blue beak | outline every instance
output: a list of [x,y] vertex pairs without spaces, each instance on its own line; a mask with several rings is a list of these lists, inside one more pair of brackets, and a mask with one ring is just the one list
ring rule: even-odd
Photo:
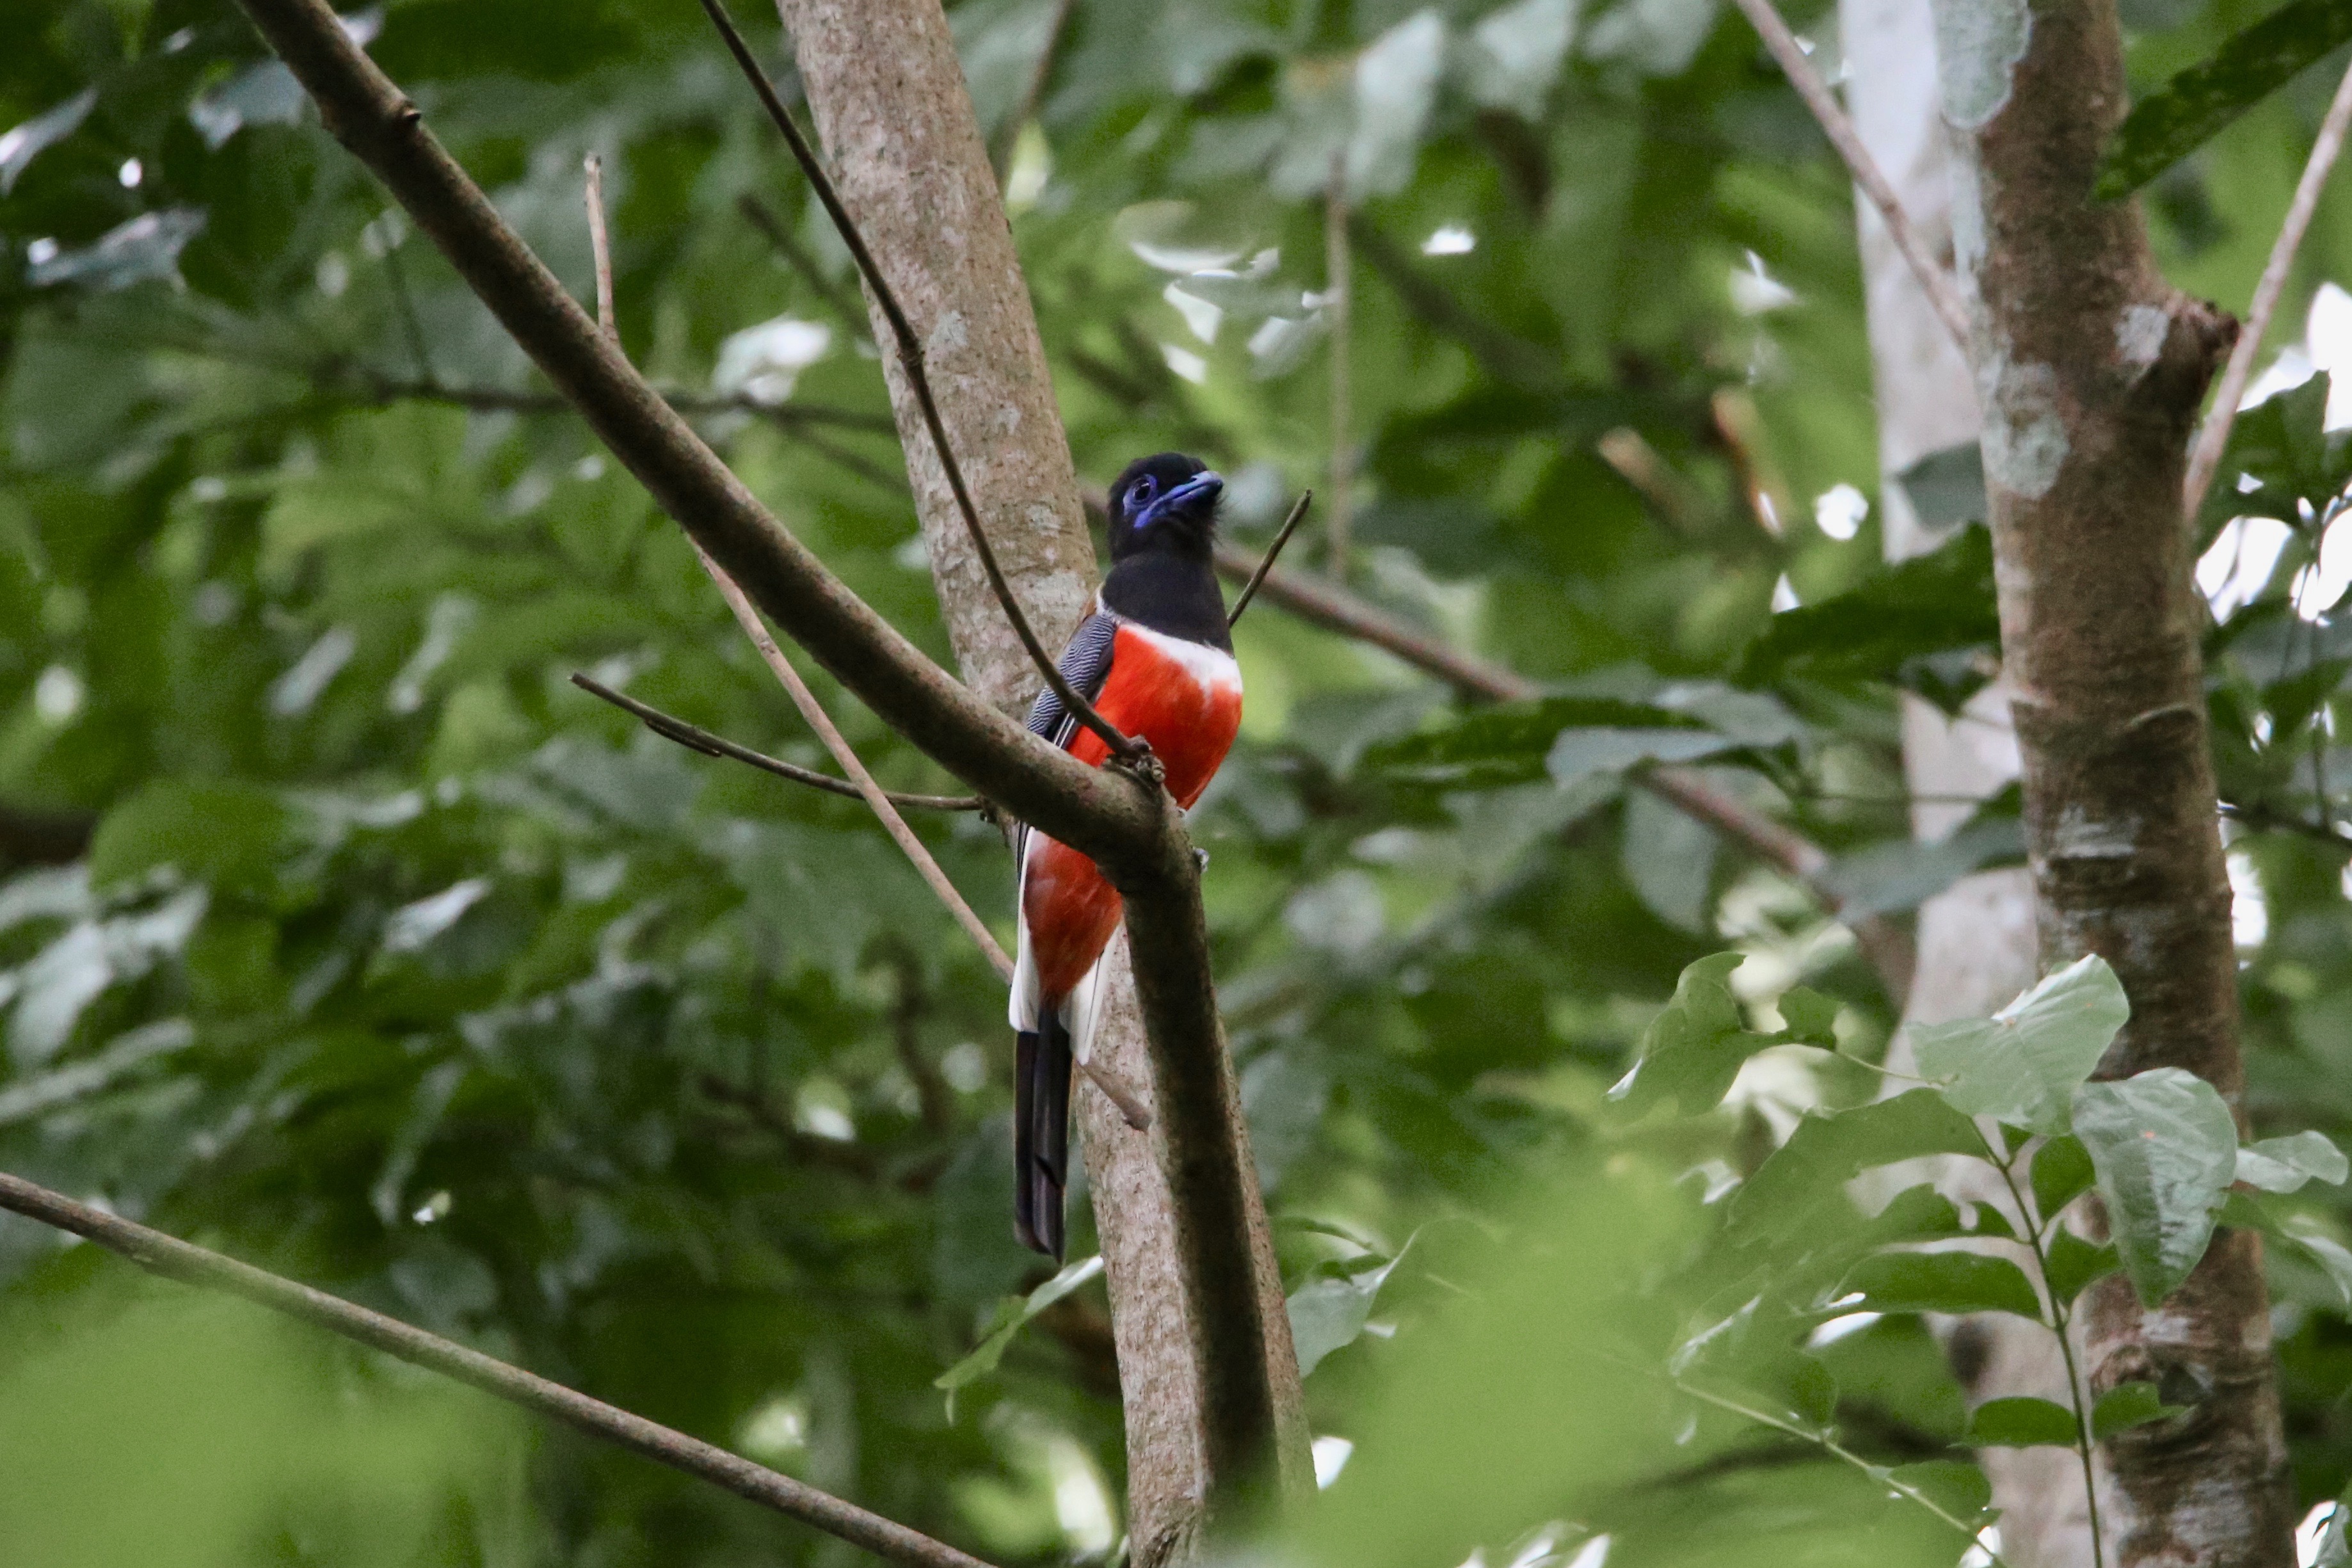
[[1225,486],[1222,476],[1212,470],[1204,470],[1184,483],[1171,489],[1149,505],[1135,525],[1139,531],[1148,529],[1168,513],[1186,509],[1197,501],[1213,502]]

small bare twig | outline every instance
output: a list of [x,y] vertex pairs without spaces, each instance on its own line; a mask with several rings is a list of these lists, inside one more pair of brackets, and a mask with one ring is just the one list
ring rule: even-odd
[[1278,557],[1307,512],[1315,494],[1311,489],[1302,492],[1236,599],[1228,616],[1228,627],[1237,623],[1273,568]]
[[[889,795],[876,782],[797,670],[783,655],[759,614],[731,578],[698,547],[698,556],[742,628],[808,723],[817,734],[895,841],[937,896],[1008,984],[1013,979],[1015,964],[898,811]],[[1152,1120],[1136,1092],[1107,1070],[1082,1061],[1079,1068],[1117,1105],[1130,1128],[1148,1131]]]
[[[605,685],[584,673],[575,672],[570,679],[575,686],[640,720],[652,731],[700,754],[739,761],[782,778],[851,799],[865,799],[856,784],[769,756],[695,726]],[[966,812],[985,810],[988,804],[978,795],[951,796],[886,791],[892,805],[902,809]]]
[[2347,68],[2322,122],[2280,230],[2252,299],[2247,315],[2218,386],[2210,412],[2193,448],[2184,481],[2184,514],[2192,527],[2221,460],[2257,357],[2292,269],[2294,260],[2312,220],[2325,183],[2342,150],[2348,127],[2352,127],[2352,68]]
[[910,1568],[988,1568],[967,1553],[733,1454],[398,1321],[81,1203],[10,1174],[0,1173],[0,1209],[83,1237],[160,1277],[233,1296],[362,1344],[699,1479]]
[[1059,0],[1048,24],[1046,34],[1024,88],[1022,99],[999,130],[995,146],[991,147],[991,163],[1001,193],[1009,174],[1022,132],[1035,116],[1055,59],[1061,38],[1075,10],[1076,0]]
[[1327,525],[1325,569],[1337,580],[1344,582],[1349,574],[1352,526],[1352,483],[1354,462],[1350,398],[1351,260],[1344,152],[1333,155],[1326,202],[1325,228],[1327,276],[1325,304],[1329,327],[1328,395],[1330,492]]
[[1928,250],[1912,224],[1893,187],[1877,166],[1850,120],[1770,0],[1737,1],[1846,165],[1854,182],[1878,213],[1938,317],[1966,355],[1969,341],[1969,312],[1957,283]]
[[738,211],[761,234],[789,267],[805,281],[856,335],[869,331],[868,317],[853,297],[835,284],[772,209],[756,196],[747,194],[738,198]]
[[615,315],[610,241],[603,196],[602,160],[599,155],[591,152],[583,160],[585,181],[584,195],[591,236],[594,282],[594,299],[599,327],[617,345],[618,338]]
[[1024,647],[1065,710],[1105,742],[1114,759],[1138,764],[1150,756],[1149,745],[1120,731],[1068,682],[1037,637],[1002,570],[953,452],[928,377],[919,339],[814,152],[752,55],[720,0],[703,0],[701,4],[789,146],[853,256],[893,334],[900,362],[985,576]]

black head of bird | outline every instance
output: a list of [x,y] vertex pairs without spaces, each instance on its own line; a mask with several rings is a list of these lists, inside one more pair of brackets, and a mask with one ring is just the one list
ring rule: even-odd
[[1130,464],[1112,485],[1108,498],[1108,549],[1114,563],[1140,553],[1161,552],[1205,562],[1211,557],[1217,509],[1223,489],[1223,478],[1191,457],[1171,452],[1142,458]]

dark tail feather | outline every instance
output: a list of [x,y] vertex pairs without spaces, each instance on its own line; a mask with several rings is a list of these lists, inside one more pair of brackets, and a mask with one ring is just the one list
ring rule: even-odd
[[1056,1007],[1043,1008],[1038,1031],[1019,1033],[1016,1067],[1015,1172],[1015,1232],[1025,1247],[1060,1260],[1065,1247],[1065,1195],[1067,1173],[1067,1124],[1073,1061],[1070,1038]]

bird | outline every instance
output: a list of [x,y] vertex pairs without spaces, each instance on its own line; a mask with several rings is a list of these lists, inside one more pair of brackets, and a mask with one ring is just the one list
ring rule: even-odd
[[[1224,480],[1194,458],[1170,451],[1131,462],[1112,485],[1108,497],[1109,572],[1057,663],[1064,679],[1120,732],[1147,742],[1179,806],[1191,808],[1222,764],[1240,727],[1243,687],[1211,553]],[[1015,1229],[1022,1245],[1059,1260],[1064,1252],[1069,1099],[1074,1061],[1087,1056],[1102,953],[1121,917],[1121,898],[1089,858],[1025,826],[1017,832],[1018,943],[1009,1018],[1016,1033]],[[1083,762],[1098,766],[1110,755],[1105,742],[1069,713],[1050,686],[1035,700],[1027,727]]]

